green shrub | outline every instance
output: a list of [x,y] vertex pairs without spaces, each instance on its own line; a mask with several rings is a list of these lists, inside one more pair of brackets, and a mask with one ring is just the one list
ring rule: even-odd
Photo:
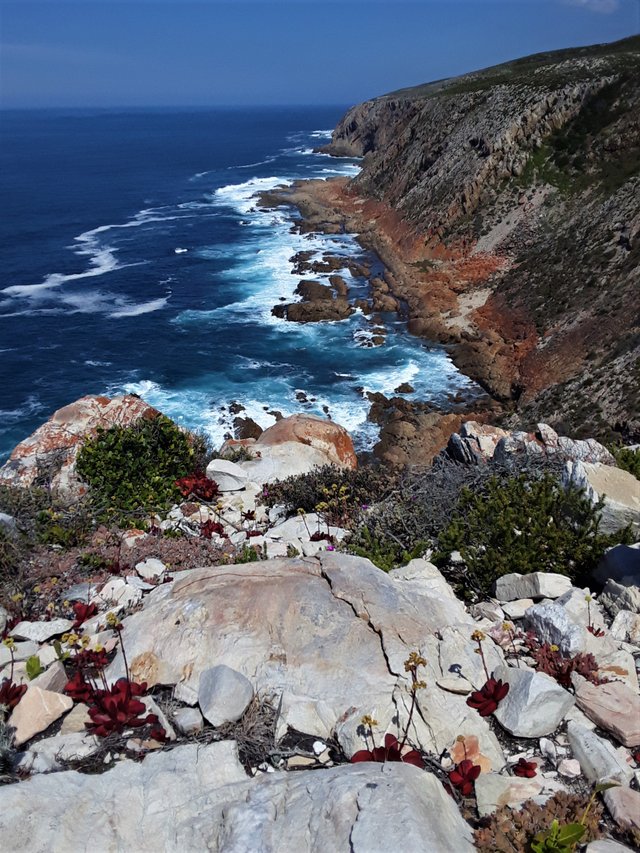
[[413,559],[423,555],[429,544],[425,542],[418,542],[409,551],[393,540],[375,537],[367,527],[363,527],[348,541],[347,548],[348,552],[368,559],[377,566],[386,572],[398,566],[404,565]]
[[633,450],[627,447],[621,446],[611,446],[610,449],[614,456],[618,467],[632,474],[640,481],[640,450]]
[[143,514],[148,511],[165,509],[181,497],[175,484],[176,480],[192,472],[198,463],[202,448],[200,440],[196,441],[164,415],[151,419],[143,419],[128,427],[115,426],[105,430],[99,430],[97,436],[85,444],[78,455],[77,466],[78,475],[90,485],[90,496],[101,521],[113,520],[124,523],[132,516]]
[[493,476],[480,493],[465,488],[462,492],[456,514],[438,538],[437,562],[444,562],[453,551],[460,551],[467,569],[467,582],[479,594],[488,594],[497,578],[512,572],[526,574],[535,571],[553,572],[568,575],[575,584],[586,578],[601,558],[606,548],[623,541],[629,541],[629,531],[604,536],[599,531],[601,505],[594,507],[581,491],[573,489],[565,490],[555,477],[547,473],[536,480],[523,473],[503,480]]
[[355,470],[344,470],[328,465],[316,469],[306,474],[294,476],[269,484],[263,492],[266,505],[284,504],[288,514],[295,514],[300,508],[308,512],[320,511],[330,524],[351,527],[360,514],[363,508],[381,500],[389,494],[396,484],[395,475],[387,469],[365,466]]

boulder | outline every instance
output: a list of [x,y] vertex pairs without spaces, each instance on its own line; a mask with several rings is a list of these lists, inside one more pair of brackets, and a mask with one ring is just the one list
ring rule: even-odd
[[22,621],[15,626],[11,632],[11,636],[23,640],[29,640],[40,643],[57,636],[70,631],[73,626],[73,620],[60,618],[47,621],[40,621],[34,622]]
[[604,793],[604,799],[608,810],[615,822],[621,830],[626,831],[633,829],[637,831],[640,830],[640,792],[628,787],[619,786],[608,790]]
[[611,615],[615,616],[622,610],[636,614],[640,614],[640,587],[635,583],[620,583],[610,579],[605,585],[600,597],[601,602]]
[[619,742],[628,747],[640,746],[640,698],[637,693],[621,682],[617,681],[596,685],[585,680],[580,683],[576,691],[576,704],[596,725],[612,734]]
[[[152,580],[157,581],[163,576],[167,569],[164,563],[158,559],[149,557],[135,565],[135,570],[142,579],[148,581]],[[132,577],[131,581],[129,578],[125,581],[127,585],[139,589],[138,582]],[[100,595],[103,596],[104,588]]]
[[280,420],[263,432],[253,448],[261,452],[263,448],[290,442],[295,442],[322,452],[327,459],[326,464],[333,464],[340,468],[355,469],[358,464],[350,434],[342,427],[332,421],[318,416],[306,414],[298,414]]
[[76,475],[75,462],[80,448],[87,439],[96,435],[98,427],[106,429],[114,425],[129,426],[141,418],[155,418],[160,413],[139,398],[131,395],[110,398],[103,396],[86,396],[58,410],[29,437],[16,446],[5,464],[0,470],[0,484],[25,487],[32,485],[45,469],[51,472],[51,487],[62,499],[72,501],[86,493],[87,487]]
[[219,665],[203,671],[200,676],[198,691],[198,703],[205,718],[215,727],[239,720],[246,710],[254,696],[254,691],[250,681],[242,674],[225,665]]
[[539,737],[552,733],[558,726],[575,701],[575,697],[563,688],[553,679],[545,674],[517,668],[503,666],[496,669],[493,674],[495,678],[509,683],[511,688],[494,713],[495,718],[509,732],[517,737]]
[[577,461],[567,462],[563,476],[563,483],[583,489],[590,500],[595,505],[601,497],[605,500],[602,512],[601,530],[605,533],[612,533],[630,525],[637,531],[640,530],[640,482],[631,473],[607,464]]
[[583,772],[590,783],[595,784],[612,781],[627,785],[633,777],[633,771],[627,763],[609,742],[579,723],[570,720],[567,724],[567,734],[574,757],[579,761]]
[[610,634],[614,639],[640,646],[640,614],[625,610],[619,610],[612,623],[610,629]]
[[[473,683],[479,683],[478,658],[470,652],[471,641],[449,633],[443,647],[446,672],[440,662],[438,632],[452,631],[453,622],[470,636],[476,626],[434,567],[417,563],[405,576],[387,576],[366,559],[334,552],[322,552],[315,558],[271,560],[257,563],[197,569],[148,593],[142,609],[123,620],[123,639],[134,680],[177,687],[174,695],[194,705],[202,673],[214,664],[230,667],[249,679],[257,693],[282,698],[277,735],[283,736],[288,726],[324,740],[336,730],[348,755],[364,746],[358,731],[362,715],[374,713],[383,734],[408,718],[408,684],[404,664],[412,651],[421,651],[428,662],[424,675],[429,687],[419,697],[426,724],[416,718],[416,738],[428,749],[440,752],[454,743],[458,734],[476,734],[482,741],[483,754],[492,754],[498,767],[503,760],[500,748],[485,720],[466,705],[465,698],[437,688],[436,679],[451,675],[450,667],[457,664]],[[122,654],[119,650],[106,675],[112,681],[125,674]],[[498,648],[490,653],[492,665],[503,662]]]
[[527,628],[533,630],[541,642],[558,646],[564,655],[571,656],[583,650],[586,642],[586,629],[572,621],[564,607],[557,603],[542,603],[534,605],[527,610],[525,616],[525,624]]
[[510,434],[506,431],[500,428],[485,424],[481,424],[475,421],[467,421],[461,425],[460,433],[452,433],[446,451],[449,456],[456,461],[468,464],[481,464],[490,461],[493,457],[498,442]]
[[548,425],[539,423],[535,433],[529,433],[520,431],[512,432],[498,442],[494,454],[494,460],[506,464],[514,454],[520,454],[533,458],[540,458],[547,457],[569,462],[583,462],[589,464],[600,464],[608,466],[615,466],[615,460],[612,454],[601,444],[594,439],[576,440],[560,436]]
[[516,573],[507,574],[497,579],[495,593],[496,598],[501,602],[506,602],[529,598],[544,598],[555,599],[571,590],[572,584],[569,578],[560,574],[541,572],[534,572],[524,575]]
[[237,491],[244,489],[249,479],[247,472],[239,465],[227,459],[213,459],[208,464],[206,470],[206,476],[215,481],[221,492],[230,492]]
[[593,574],[594,580],[603,585],[612,580],[627,586],[633,585],[640,586],[640,542],[630,546],[621,544],[607,550]]
[[[24,783],[0,788],[0,830],[5,848],[20,853],[28,851],[63,853],[78,848],[78,839],[90,839],[93,850],[166,851],[170,853],[193,853],[197,851],[300,850],[352,851],[356,853],[388,853],[389,849],[417,853],[473,853],[472,830],[460,815],[457,806],[434,775],[402,763],[347,765],[314,772],[267,774],[248,779],[238,759],[236,744],[228,741],[206,745],[189,745],[147,756],[143,762],[123,762],[107,773],[92,776],[73,771],[35,777]],[[188,780],[188,797],[184,787],[175,780]]]

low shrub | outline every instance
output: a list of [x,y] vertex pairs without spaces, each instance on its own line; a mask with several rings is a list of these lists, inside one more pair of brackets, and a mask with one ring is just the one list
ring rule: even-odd
[[453,551],[459,551],[466,566],[468,582],[477,593],[488,594],[497,578],[512,572],[526,574],[535,571],[554,572],[567,575],[578,585],[593,570],[607,548],[622,541],[629,541],[628,530],[607,536],[599,532],[601,504],[594,507],[581,491],[564,488],[557,478],[547,472],[536,480],[523,473],[504,479],[493,475],[482,490],[463,489],[456,512],[438,538],[437,562],[444,563]]
[[288,514],[295,514],[300,508],[307,512],[320,511],[329,524],[350,528],[366,507],[387,497],[394,489],[397,483],[396,475],[391,471],[371,466],[364,466],[356,470],[346,470],[327,465],[306,474],[295,476],[269,484],[264,491],[264,502],[270,506],[281,504],[285,506]]
[[618,467],[632,474],[638,479],[640,479],[640,450],[633,450],[627,447],[614,445],[609,448],[615,457],[617,467]]
[[183,431],[167,417],[159,416],[152,419],[142,419],[128,427],[115,426],[105,430],[99,430],[95,438],[85,443],[78,456],[77,463],[78,474],[90,487],[90,497],[100,520],[126,524],[131,518],[149,511],[165,509],[181,497],[176,481],[192,472],[201,459],[202,448],[200,440]]

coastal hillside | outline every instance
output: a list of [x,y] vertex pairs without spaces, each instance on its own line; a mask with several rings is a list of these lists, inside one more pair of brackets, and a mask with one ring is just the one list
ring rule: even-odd
[[638,435],[640,401],[638,295],[640,276],[640,36],[612,44],[541,54],[459,77],[391,93],[351,108],[337,127],[326,153],[363,156],[363,169],[342,191],[344,204],[367,210],[368,224],[376,223],[378,246],[397,256],[406,274],[394,276],[395,295],[406,301],[412,331],[453,344],[455,362],[526,423],[541,417],[573,433],[605,435],[612,428],[629,437]]

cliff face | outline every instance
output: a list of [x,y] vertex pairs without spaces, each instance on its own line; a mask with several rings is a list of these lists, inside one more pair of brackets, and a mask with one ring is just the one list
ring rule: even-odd
[[[640,281],[640,37],[617,43],[535,56],[459,78],[397,92],[354,107],[341,121],[327,150],[331,153],[364,155],[363,168],[346,193],[384,206],[415,234],[421,250],[409,259],[419,279],[413,293],[404,293],[417,332],[433,326],[433,300],[419,298],[419,290],[432,293],[445,274],[454,290],[473,307],[458,341],[457,363],[479,378],[493,394],[515,406],[523,419],[546,417],[574,431],[600,431],[613,424],[633,434],[638,432],[640,403],[638,296]],[[469,266],[484,260],[485,275],[469,275]]]

